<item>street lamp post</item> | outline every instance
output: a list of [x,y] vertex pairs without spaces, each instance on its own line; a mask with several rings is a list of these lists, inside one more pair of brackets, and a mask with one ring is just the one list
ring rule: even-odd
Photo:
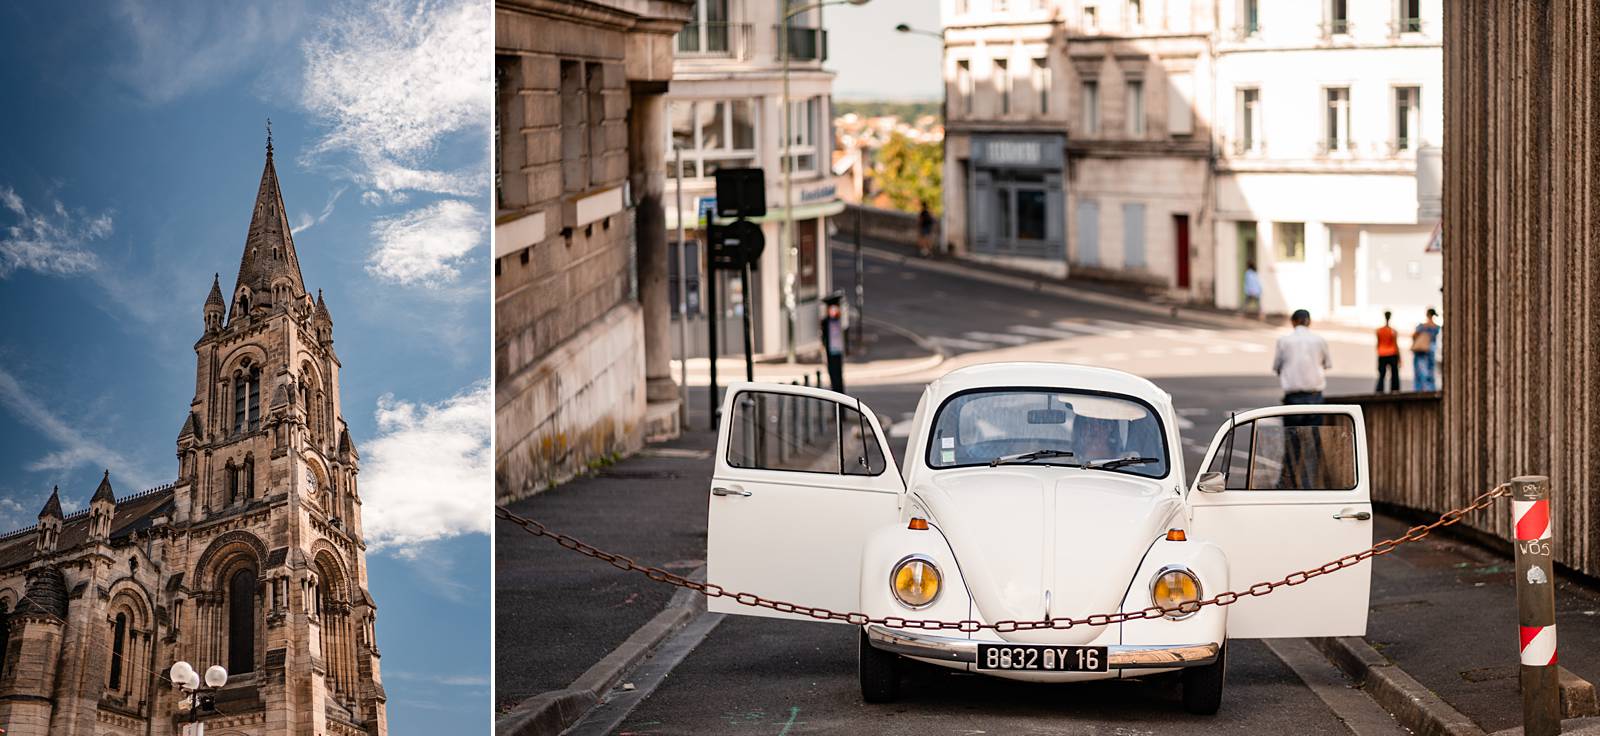
[[226,684],[228,677],[226,669],[219,665],[210,666],[204,673],[204,686],[201,686],[201,675],[187,661],[178,661],[170,669],[169,678],[181,694],[179,702],[189,698],[189,725],[184,728],[184,736],[200,736],[203,732],[203,725],[196,728],[201,710],[214,710],[216,691]]
[[869,0],[821,0],[793,8],[786,2],[780,28],[779,51],[782,62],[782,122],[783,143],[781,149],[781,168],[784,184],[784,205],[782,266],[784,299],[783,310],[786,322],[786,361],[791,364],[796,362],[796,326],[798,251],[793,239],[793,201],[790,147],[792,140],[792,112],[790,106],[790,20],[797,15],[829,5],[849,4],[859,6],[865,4]]
[[[905,23],[895,25],[895,31],[902,33],[927,36],[941,40],[941,113],[942,123],[948,131],[950,117],[948,107],[948,84],[944,77],[943,58],[946,36],[944,28],[937,32],[916,29]],[[939,252],[947,254],[946,240],[943,236],[947,232],[946,225],[946,217],[947,207],[941,206],[940,225]]]

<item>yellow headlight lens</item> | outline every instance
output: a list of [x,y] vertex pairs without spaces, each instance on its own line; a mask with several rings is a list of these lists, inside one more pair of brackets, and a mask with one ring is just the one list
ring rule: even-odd
[[1167,615],[1166,617],[1174,620],[1186,618],[1194,613],[1199,607],[1185,606],[1200,600],[1201,590],[1197,577],[1186,568],[1175,567],[1162,570],[1153,581],[1151,592],[1153,604],[1166,609],[1183,608],[1183,612]]
[[892,592],[901,603],[911,608],[921,608],[930,604],[937,598],[942,580],[941,574],[931,561],[920,557],[910,557],[900,562],[895,568],[892,574]]

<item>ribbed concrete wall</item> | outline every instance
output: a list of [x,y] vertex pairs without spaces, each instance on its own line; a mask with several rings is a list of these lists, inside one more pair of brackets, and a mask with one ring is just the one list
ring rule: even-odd
[[[1556,500],[1558,561],[1591,575],[1600,575],[1600,317],[1600,117],[1600,5],[1591,0],[1454,0],[1445,5],[1445,106],[1443,443],[1438,453],[1445,485],[1444,503],[1454,505],[1497,483],[1521,474],[1551,475]],[[1503,507],[1472,521],[1475,526],[1504,536],[1509,534],[1509,510]]]

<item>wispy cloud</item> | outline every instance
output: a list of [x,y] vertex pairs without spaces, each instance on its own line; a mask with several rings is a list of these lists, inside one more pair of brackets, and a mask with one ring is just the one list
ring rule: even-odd
[[376,220],[371,230],[376,244],[370,254],[367,271],[382,280],[408,285],[443,286],[456,280],[460,274],[459,266],[469,261],[474,250],[482,244],[486,228],[484,213],[479,208],[461,200],[445,200],[395,217]]
[[479,381],[438,403],[404,401],[387,394],[379,398],[375,415],[379,436],[363,446],[364,531],[371,549],[392,549],[402,556],[428,542],[464,534],[488,533],[491,514],[492,471],[489,441],[492,403],[487,381]]
[[408,682],[416,682],[455,687],[485,687],[489,685],[489,678],[484,675],[442,675],[418,673],[404,670],[390,670],[383,673],[385,678]]
[[302,212],[296,223],[290,228],[293,234],[298,235],[325,221],[331,215],[338,200],[348,187],[339,187],[332,193],[319,214],[314,217],[308,213]]
[[471,195],[487,181],[477,165],[460,172],[429,170],[426,160],[446,136],[457,131],[482,129],[492,108],[492,80],[486,59],[492,44],[491,18],[483,4],[466,0],[384,0],[371,4],[346,4],[335,10],[316,35],[302,45],[305,61],[301,106],[329,123],[328,132],[305,154],[309,160],[343,152],[355,158],[355,177],[366,189],[364,201],[412,190],[460,196]]
[[124,488],[141,490],[151,485],[151,478],[144,468],[58,416],[38,397],[26,389],[10,372],[0,367],[0,402],[19,419],[62,447],[24,466],[28,471],[62,473],[85,465],[109,468],[128,483]]
[[4,278],[19,270],[29,270],[52,275],[71,275],[94,270],[98,264],[97,255],[86,248],[90,242],[105,239],[113,232],[112,214],[106,211],[96,215],[70,210],[59,199],[42,209],[29,207],[12,188],[0,186],[0,207],[9,212],[14,222],[6,226],[0,236],[0,278]]
[[290,0],[264,5],[225,3],[177,3],[148,0],[123,0],[115,8],[132,37],[132,58],[119,59],[110,72],[133,88],[147,103],[162,104],[221,83],[234,74],[263,64],[253,64],[296,37],[305,16],[302,0]]

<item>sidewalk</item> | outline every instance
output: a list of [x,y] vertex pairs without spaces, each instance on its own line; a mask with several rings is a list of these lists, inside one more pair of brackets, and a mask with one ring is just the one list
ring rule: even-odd
[[[1367,641],[1386,658],[1488,734],[1521,726],[1517,621],[1510,543],[1505,543],[1505,556],[1438,533],[1418,543],[1403,545],[1390,554],[1375,559]],[[1558,571],[1556,597],[1559,664],[1588,682],[1600,682],[1600,592],[1562,579]],[[1375,524],[1375,540],[1402,536],[1410,524],[1386,515],[1378,515]]]

